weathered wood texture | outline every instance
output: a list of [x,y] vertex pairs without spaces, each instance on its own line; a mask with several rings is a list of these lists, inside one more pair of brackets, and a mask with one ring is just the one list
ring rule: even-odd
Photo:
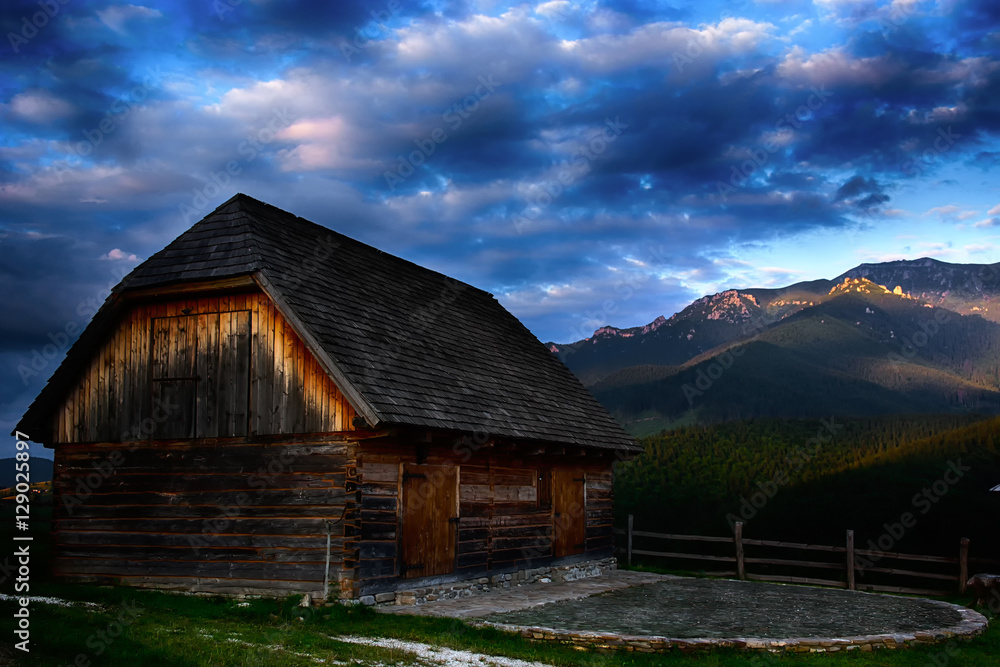
[[55,431],[55,443],[118,442],[148,439],[199,438],[353,431],[354,409],[268,298],[261,293],[247,293],[221,297],[195,298],[138,305],[125,316],[66,395]]
[[343,582],[343,563],[355,556],[351,526],[355,481],[346,477],[354,461],[353,443],[261,444],[234,443],[214,446],[162,442],[130,448],[110,443],[58,447],[55,454],[54,573],[76,580],[239,593],[322,592],[325,570],[327,525],[331,532],[331,593],[352,593],[352,582]]
[[443,465],[437,466],[406,464],[403,471],[401,529],[401,568],[403,577],[412,578],[450,573],[454,568],[456,527],[459,511],[458,480],[458,467]]
[[[357,447],[360,497],[360,560],[357,579],[362,590],[378,583],[385,587],[408,576],[420,577],[450,573],[472,576],[508,571],[565,556],[613,548],[612,479],[610,458],[523,455],[515,451],[501,453],[485,450],[455,454],[450,447],[428,447],[418,467],[417,446],[396,440],[391,442],[366,441]],[[439,526],[440,534],[434,539],[454,539],[454,560],[449,569],[410,573],[404,549],[407,543],[406,498],[409,489],[427,497],[437,493],[420,489],[420,483],[432,479],[403,478],[404,471],[419,471],[424,468],[455,470],[458,478],[458,520],[451,531]],[[562,512],[563,517],[556,518],[553,501],[538,496],[540,481],[542,490],[558,497],[561,484],[570,484],[570,497],[577,502],[575,509]],[[453,501],[446,493],[437,511],[439,523],[451,517],[444,507]],[[559,535],[565,533],[565,542],[574,547],[559,555],[554,548]],[[451,485],[451,476],[435,475]],[[451,544],[439,545],[439,550],[451,549]]]
[[585,548],[585,522],[583,518],[585,507],[586,478],[584,472],[573,468],[557,468],[552,471],[553,503],[555,534],[553,549],[556,556],[566,556],[583,552]]

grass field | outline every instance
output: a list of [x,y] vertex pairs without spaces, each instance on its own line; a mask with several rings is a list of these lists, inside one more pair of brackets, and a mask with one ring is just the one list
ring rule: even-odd
[[[599,653],[533,642],[489,628],[472,627],[458,620],[383,615],[368,608],[338,605],[302,610],[294,598],[244,600],[182,595],[122,588],[72,585],[51,581],[46,575],[47,508],[40,502],[31,516],[37,551],[32,551],[31,594],[79,602],[71,606],[36,603],[31,605],[30,655],[13,649],[16,601],[0,600],[0,631],[8,640],[0,643],[0,663],[87,667],[91,665],[155,666],[237,666],[345,664],[374,666],[435,664],[404,651],[360,645],[336,640],[345,636],[397,638],[483,654],[498,655],[556,665],[595,667],[673,665],[706,667],[808,665],[831,667],[843,665],[916,667],[954,665],[983,667],[1000,665],[1000,621],[993,621],[986,635],[973,641],[903,650],[845,654],[777,655],[718,650],[688,654]],[[0,507],[0,540],[11,546],[12,511],[8,503]],[[0,587],[4,593],[12,593],[13,577],[7,577]]]

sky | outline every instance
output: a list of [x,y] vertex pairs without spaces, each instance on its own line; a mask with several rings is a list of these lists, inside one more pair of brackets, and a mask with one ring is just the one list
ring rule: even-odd
[[8,433],[119,278],[239,191],[490,292],[543,341],[569,342],[589,336],[599,325],[638,326],[679,310],[696,298],[730,288],[766,287],[835,276],[861,263],[929,256],[949,262],[997,262],[1000,230],[1000,4],[990,0],[748,0],[670,3],[647,0],[541,2],[378,0],[323,2],[260,0],[182,0],[137,4],[60,0],[4,0],[0,27],[0,285],[5,315],[0,322],[0,427]]

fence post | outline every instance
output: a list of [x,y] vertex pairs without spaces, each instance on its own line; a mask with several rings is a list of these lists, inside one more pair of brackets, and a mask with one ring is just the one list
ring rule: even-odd
[[627,535],[627,565],[630,569],[632,565],[633,532],[634,518],[632,514],[628,514]]
[[746,578],[744,556],[744,551],[742,537],[743,522],[735,522],[734,529],[734,539],[736,550],[737,574],[739,580],[745,580]]
[[854,530],[846,530],[846,554],[847,578],[848,590],[856,590],[855,579],[854,537]]
[[966,591],[968,577],[968,564],[969,538],[962,538],[960,543],[959,566],[959,593],[963,595]]

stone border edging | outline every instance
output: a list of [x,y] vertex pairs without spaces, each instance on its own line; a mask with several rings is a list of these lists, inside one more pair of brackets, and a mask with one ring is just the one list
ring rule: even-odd
[[782,639],[770,638],[675,638],[581,631],[510,625],[488,622],[475,623],[519,634],[527,639],[554,642],[581,648],[590,648],[604,651],[617,650],[658,653],[674,650],[686,651],[719,647],[778,652],[832,652],[857,650],[868,651],[885,648],[903,648],[911,646],[936,644],[954,638],[969,639],[982,634],[989,622],[986,617],[972,609],[937,600],[927,600],[959,611],[961,618],[958,625],[909,633],[892,633],[834,638],[815,637]]

